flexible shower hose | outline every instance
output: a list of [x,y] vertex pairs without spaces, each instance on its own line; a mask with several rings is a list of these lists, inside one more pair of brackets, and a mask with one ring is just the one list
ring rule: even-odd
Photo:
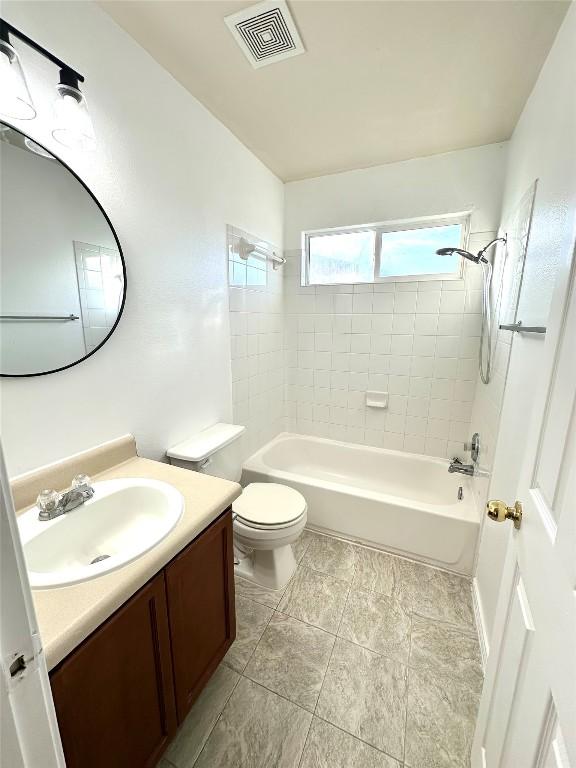
[[492,333],[492,323],[490,301],[490,292],[492,273],[492,267],[491,263],[482,261],[481,264],[483,272],[482,318],[479,353],[479,368],[481,380],[485,384],[490,383],[491,373]]

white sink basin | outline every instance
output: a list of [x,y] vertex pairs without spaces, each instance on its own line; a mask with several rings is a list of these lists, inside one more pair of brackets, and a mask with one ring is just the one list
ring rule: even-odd
[[95,495],[82,505],[50,521],[39,521],[37,506],[18,517],[18,522],[31,588],[44,588],[68,585],[91,579],[118,568],[148,551],[169,534],[182,515],[184,500],[179,491],[164,482],[137,478],[128,478],[93,483]]

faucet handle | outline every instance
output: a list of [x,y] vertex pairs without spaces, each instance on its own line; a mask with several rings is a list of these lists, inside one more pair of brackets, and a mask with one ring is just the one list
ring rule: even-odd
[[81,473],[75,476],[72,480],[71,485],[71,489],[75,489],[80,488],[85,486],[90,487],[92,480],[87,474]]
[[55,490],[45,489],[41,491],[36,500],[36,505],[39,510],[39,515],[40,519],[49,519],[50,516],[57,508],[61,498],[61,494]]
[[462,462],[459,458],[455,456],[456,457],[452,457],[451,462],[451,464],[455,464],[459,465],[463,463]]
[[75,491],[80,494],[85,501],[88,500],[94,496],[94,489],[91,484],[91,478],[86,474],[80,473],[73,478],[71,483],[70,492]]

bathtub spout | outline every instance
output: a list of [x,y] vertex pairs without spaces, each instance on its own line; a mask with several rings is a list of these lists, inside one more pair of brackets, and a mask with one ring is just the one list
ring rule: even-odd
[[448,473],[456,473],[463,474],[469,476],[473,476],[474,474],[475,468],[473,464],[464,464],[457,458],[453,458],[448,468]]

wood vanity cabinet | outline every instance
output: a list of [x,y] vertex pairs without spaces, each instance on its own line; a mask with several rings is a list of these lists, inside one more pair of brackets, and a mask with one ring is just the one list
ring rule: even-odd
[[235,618],[232,518],[229,512],[183,550],[165,569],[169,620],[171,631],[177,717],[180,724],[234,640],[236,627]]
[[234,640],[235,623],[232,529],[231,511],[227,510],[55,668],[49,675],[66,761],[68,768],[154,768],[189,709]]

